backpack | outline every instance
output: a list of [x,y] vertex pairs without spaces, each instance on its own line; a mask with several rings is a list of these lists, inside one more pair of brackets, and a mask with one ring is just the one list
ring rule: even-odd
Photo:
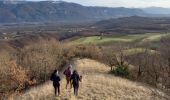
[[65,75],[68,77],[72,76],[71,75],[71,71],[69,70],[65,70],[64,72],[64,76]]
[[74,84],[78,84],[79,80],[77,75],[76,74],[73,78],[73,82]]

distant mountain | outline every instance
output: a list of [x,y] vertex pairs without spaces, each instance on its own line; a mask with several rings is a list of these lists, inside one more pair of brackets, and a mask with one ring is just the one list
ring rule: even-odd
[[26,2],[26,0],[0,0],[2,2],[5,4],[17,4]]
[[170,8],[166,8],[158,7],[150,7],[148,8],[143,8],[142,10],[146,12],[146,13],[155,14],[159,14],[170,15]]
[[145,12],[143,10],[139,9],[134,9],[119,7],[121,8],[117,8],[97,7],[86,7],[78,4],[65,2],[59,1],[58,2],[52,1],[31,2],[26,1],[6,0],[1,0],[0,3],[0,23],[6,23],[33,22],[80,22],[93,21],[97,21],[111,18],[115,18],[133,16],[137,15],[140,16],[144,16],[145,14]]
[[106,20],[100,21],[94,24],[95,25],[91,26],[97,28],[95,29],[101,31],[105,33],[126,33],[124,34],[131,33],[140,33],[157,32],[166,32],[170,31],[170,18],[151,18],[135,16],[131,16],[133,17],[128,17],[113,19]]

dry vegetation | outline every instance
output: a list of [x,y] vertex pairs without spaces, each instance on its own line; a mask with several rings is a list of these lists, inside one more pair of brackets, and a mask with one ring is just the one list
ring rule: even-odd
[[51,100],[114,100],[123,100],[127,99],[134,100],[166,100],[166,94],[156,89],[150,87],[146,85],[140,83],[129,81],[129,80],[118,77],[108,74],[108,72],[110,68],[104,64],[98,62],[94,60],[84,59],[79,59],[74,60],[73,64],[75,67],[83,77],[83,80],[81,84],[80,82],[80,88],[78,97],[73,96],[73,91],[69,89],[67,90],[66,91],[65,86],[66,82],[65,79],[62,79],[61,84],[61,96],[58,97],[54,96],[52,84],[51,82],[47,82],[39,87],[33,88],[25,93],[21,96],[15,98],[11,98],[11,100],[13,99],[32,100],[39,100],[37,99],[44,100],[46,99]]
[[13,57],[12,55],[7,52],[3,51],[2,53],[1,51],[1,56],[0,61],[1,59],[0,67],[1,65],[0,70],[0,83],[1,83],[0,87],[0,91],[1,95],[0,93],[1,97],[3,95],[7,95],[11,93],[9,92],[17,91],[23,89],[24,86],[26,81],[28,80],[28,75],[27,77],[28,71],[26,70],[22,67],[16,64],[16,62]]
[[[88,58],[96,60],[102,63],[98,63],[90,60],[79,60],[75,62],[75,64],[79,70],[83,74],[84,80],[83,84],[82,89],[78,98],[81,99],[91,99],[89,98],[98,99],[103,98],[110,99],[108,98],[123,99],[133,99],[133,95],[135,99],[142,99],[142,96],[148,95],[147,99],[153,99],[154,97],[159,100],[158,96],[154,96],[151,91],[142,85],[142,88],[137,86],[145,83],[149,84],[154,87],[159,88],[163,90],[168,93],[170,87],[169,86],[170,67],[169,40],[165,38],[161,40],[160,45],[156,52],[151,52],[146,49],[141,51],[143,52],[134,51],[133,50],[134,54],[126,54],[125,51],[132,50],[132,48],[139,48],[134,46],[125,44],[121,44],[117,43],[116,45],[110,46],[84,45],[76,45],[63,43],[52,39],[50,40],[40,40],[35,43],[31,43],[22,48],[17,51],[12,52],[6,51],[1,51],[0,62],[0,82],[2,83],[0,86],[0,97],[4,99],[6,97],[14,93],[21,93],[28,89],[30,85],[35,85],[44,83],[48,80],[51,73],[54,69],[62,70],[66,64],[67,64],[74,58]],[[22,96],[32,98],[31,94],[35,100],[40,99],[46,97],[51,97],[52,92],[52,87],[47,83],[47,85],[40,87],[42,92],[38,94],[36,89],[32,91],[32,89]],[[73,98],[69,91],[65,90],[60,98],[68,97],[66,98]],[[143,82],[140,84],[113,76],[116,75],[136,81]],[[44,94],[48,91],[51,91],[50,94]],[[103,84],[108,84],[108,87],[104,88],[106,86]],[[115,75],[107,74],[110,72]],[[120,87],[124,85],[124,89]],[[88,91],[91,93],[89,95]],[[65,81],[63,81],[65,85]],[[133,93],[137,93],[136,95]],[[44,89],[46,88],[49,90]],[[84,97],[87,96],[88,98]],[[132,86],[129,85],[132,84]]]
[[91,58],[95,59],[100,58],[98,52],[100,53],[98,47],[94,46],[85,46],[81,45],[77,46],[65,44],[57,41],[55,40],[40,40],[39,42],[29,45],[28,45],[23,48],[18,50],[18,52],[12,52],[4,51],[0,52],[2,53],[0,57],[1,62],[0,69],[1,67],[0,74],[0,80],[2,84],[0,86],[0,95],[7,95],[7,96],[12,93],[9,92],[20,92],[24,90],[29,88],[30,83],[31,79],[33,82],[34,78],[37,81],[32,83],[41,84],[48,80],[51,73],[54,69],[60,69],[60,70],[73,58],[77,57],[84,58],[84,57]]

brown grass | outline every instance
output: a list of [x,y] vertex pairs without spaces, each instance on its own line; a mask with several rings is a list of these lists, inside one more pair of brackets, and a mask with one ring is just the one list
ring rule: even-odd
[[[53,91],[52,83],[49,81],[45,83],[45,84],[32,89],[23,94],[23,95],[16,98],[11,98],[11,100],[15,99],[24,100],[73,100],[167,100],[164,98],[162,98],[166,95],[162,92],[142,84],[130,81],[131,80],[124,79],[117,77],[108,74],[109,68],[103,64],[100,63],[93,60],[85,59],[80,59],[75,61],[73,64],[75,67],[83,77],[82,83],[80,83],[80,88],[78,97],[73,96],[73,90],[70,89],[66,90],[65,87],[65,79],[62,79],[61,86],[61,96],[59,97],[55,97]],[[152,91],[152,90],[157,91],[159,95],[154,95]]]
[[[83,57],[92,58],[99,58],[100,51],[98,47],[94,46],[76,46],[59,42],[54,39],[50,39],[52,40],[40,40],[35,43],[31,43],[22,48],[17,51],[0,50],[0,99],[3,98],[2,93],[6,95],[6,93],[9,94],[15,93],[14,92],[18,86],[19,85],[24,83],[27,85],[22,85],[22,89],[18,89],[21,90],[29,87],[28,84],[32,84],[33,83],[28,81],[33,77],[35,78],[37,84],[41,84],[45,82],[49,79],[51,72],[55,69],[63,69],[63,67],[71,61],[69,60],[75,57],[80,57],[85,58]],[[12,79],[12,82],[16,82],[16,84],[10,83]],[[11,63],[11,61],[15,61],[15,63]],[[18,70],[22,72],[18,74]],[[25,78],[26,75],[28,79]],[[25,73],[25,75],[22,74]]]

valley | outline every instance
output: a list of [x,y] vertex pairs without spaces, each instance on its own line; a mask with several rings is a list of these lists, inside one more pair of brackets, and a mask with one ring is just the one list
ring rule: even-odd
[[[169,8],[155,7],[142,8],[112,7],[87,6],[75,3],[63,1],[34,1],[0,0],[0,84],[0,100],[80,100],[161,100],[169,100],[170,96],[170,17]],[[82,82],[81,82],[78,96],[73,96],[73,89],[65,89],[66,82],[63,76],[63,71],[70,63],[73,67],[72,70],[76,69],[83,78]],[[57,69],[61,78],[61,93],[60,97],[54,96],[53,84],[50,80],[50,76],[55,69]]]

